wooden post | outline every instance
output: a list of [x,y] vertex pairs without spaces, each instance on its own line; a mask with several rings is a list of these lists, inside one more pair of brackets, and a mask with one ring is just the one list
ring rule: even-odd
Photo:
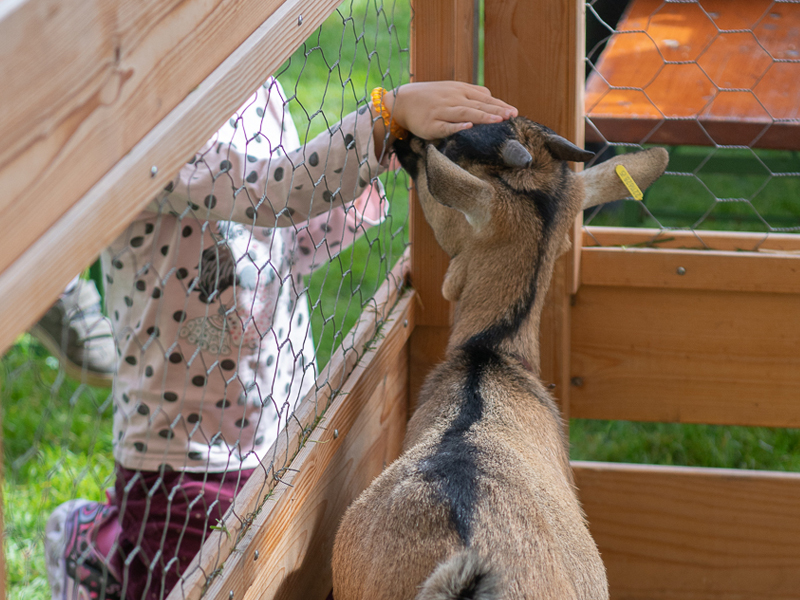
[[[494,95],[516,106],[522,115],[547,126],[579,145],[583,145],[583,114],[584,2],[580,0],[557,2],[546,0],[485,0],[485,84]],[[577,291],[577,278],[580,250],[579,219],[573,233],[573,249],[557,262],[542,318],[540,339],[542,380],[556,385],[554,392],[560,401],[565,418],[569,416],[570,354],[570,303],[572,294]]]
[[[409,396],[412,414],[419,389],[430,368],[443,359],[450,331],[451,317],[451,306],[440,294],[449,259],[436,242],[432,231],[426,222],[416,194],[411,191],[410,226],[412,261],[410,278],[418,294],[419,302],[415,329],[410,339],[409,352]],[[414,18],[411,25],[411,73],[413,81],[457,80],[468,82],[473,81],[475,9],[474,0],[412,0]]]

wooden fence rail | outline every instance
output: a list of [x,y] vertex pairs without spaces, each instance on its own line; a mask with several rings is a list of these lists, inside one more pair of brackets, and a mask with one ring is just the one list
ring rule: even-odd
[[102,7],[78,1],[27,0],[0,15],[1,92],[0,139],[14,141],[3,148],[0,163],[0,214],[0,353],[47,309],[64,287],[112,241],[175,174],[188,157],[199,148],[255,89],[266,80],[340,3],[335,0],[269,0],[220,0],[209,2],[102,3]]

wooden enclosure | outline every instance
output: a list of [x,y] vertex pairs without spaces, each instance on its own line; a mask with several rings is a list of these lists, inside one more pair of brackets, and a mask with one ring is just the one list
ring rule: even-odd
[[[0,351],[37,319],[71,278],[124,229],[190,154],[215,131],[215,122],[232,112],[339,4],[328,0],[229,0],[135,3],[113,0],[97,6],[77,0],[26,0],[0,13],[0,133],[7,142],[0,151]],[[662,233],[652,230],[587,228],[576,222],[572,250],[557,265],[542,322],[542,372],[567,417],[800,428],[800,237],[792,235]],[[447,262],[415,202],[412,207],[410,260],[400,262],[351,336],[364,355],[332,358],[332,377],[346,382],[317,426],[312,403],[302,405],[277,451],[296,458],[278,480],[255,475],[245,487],[224,531],[215,531],[168,599],[325,598],[331,589],[330,556],[336,525],[349,502],[400,452],[405,425],[424,375],[443,356],[452,310],[439,293]],[[580,496],[609,573],[612,599],[704,600],[737,598],[780,600],[800,597],[800,474],[580,462],[574,464]],[[485,0],[485,83],[492,92],[581,146],[584,141],[584,1]],[[474,78],[476,12],[474,0],[416,0],[412,28],[412,76],[419,81]],[[375,312],[389,317],[377,343]]]

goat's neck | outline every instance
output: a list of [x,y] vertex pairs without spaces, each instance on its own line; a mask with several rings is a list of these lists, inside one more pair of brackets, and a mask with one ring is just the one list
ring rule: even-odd
[[[487,347],[516,359],[538,377],[540,369],[539,334],[541,314],[552,274],[556,254],[545,248],[539,248],[527,253],[520,253],[511,264],[500,259],[503,254],[508,260],[507,251],[483,257],[483,272],[481,277],[472,277],[465,285],[456,309],[453,329],[448,348],[448,354],[468,344],[476,344]],[[470,264],[470,270],[477,267]]]

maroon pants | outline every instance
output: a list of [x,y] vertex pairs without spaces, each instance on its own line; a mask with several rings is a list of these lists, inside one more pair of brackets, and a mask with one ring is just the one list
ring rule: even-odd
[[131,471],[118,465],[113,502],[118,511],[119,519],[108,518],[102,523],[97,523],[92,536],[92,542],[101,556],[108,556],[115,539],[120,551],[113,556],[111,571],[120,577],[125,600],[156,600],[167,596],[200,548],[202,543],[230,507],[234,497],[254,470],[223,473],[204,473]]

